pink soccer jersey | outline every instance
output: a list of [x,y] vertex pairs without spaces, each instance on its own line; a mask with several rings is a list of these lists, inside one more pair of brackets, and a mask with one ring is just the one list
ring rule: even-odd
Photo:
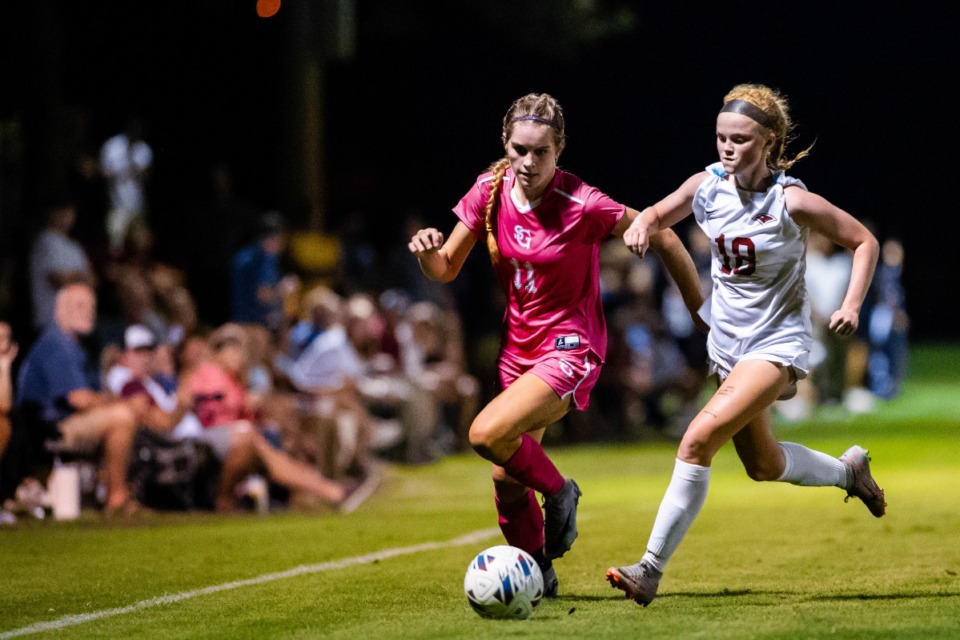
[[[501,191],[495,231],[501,256],[496,274],[507,299],[502,332],[502,350],[522,359],[533,361],[550,352],[591,348],[602,360],[605,356],[607,335],[602,311],[599,278],[599,253],[601,244],[625,213],[625,207],[570,173],[558,169],[550,186],[532,208],[518,206],[511,197],[514,175],[508,168]],[[482,175],[454,209],[454,213],[485,244],[486,233],[483,212],[488,196],[492,173]]]

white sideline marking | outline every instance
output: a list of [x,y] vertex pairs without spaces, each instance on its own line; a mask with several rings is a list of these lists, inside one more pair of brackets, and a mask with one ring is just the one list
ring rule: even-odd
[[471,544],[487,539],[500,532],[499,528],[490,528],[472,532],[444,542],[429,542],[406,547],[394,548],[348,558],[309,565],[302,565],[288,570],[189,591],[147,599],[131,605],[84,614],[65,616],[55,620],[38,623],[10,631],[0,632],[0,640],[52,630],[58,630],[96,620],[138,611],[162,605],[175,603],[196,597],[313,573],[317,573],[370,563],[377,561],[424,551]]

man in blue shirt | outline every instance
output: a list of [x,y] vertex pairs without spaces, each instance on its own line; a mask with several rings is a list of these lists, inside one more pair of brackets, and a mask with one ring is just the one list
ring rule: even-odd
[[61,289],[56,295],[53,320],[46,328],[29,351],[19,371],[17,390],[17,406],[26,428],[31,430],[27,437],[34,442],[59,438],[63,448],[83,454],[92,455],[101,449],[108,477],[107,514],[133,508],[126,479],[138,411],[135,401],[116,400],[97,391],[88,371],[86,354],[77,337],[90,333],[94,326],[96,314],[96,298],[93,289],[85,284],[72,284]]
[[275,212],[268,212],[262,217],[258,228],[256,241],[238,251],[233,258],[232,271],[232,297],[233,307],[232,318],[233,322],[258,324],[270,327],[275,326],[282,318],[284,297],[296,289],[297,284],[295,276],[282,276],[280,265],[280,257],[286,242],[285,228],[281,216]]

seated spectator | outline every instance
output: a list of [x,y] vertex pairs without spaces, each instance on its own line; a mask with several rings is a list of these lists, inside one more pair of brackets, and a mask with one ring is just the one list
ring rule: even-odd
[[139,270],[127,267],[123,267],[118,270],[118,275],[115,285],[116,296],[123,325],[140,324],[147,326],[154,335],[165,338],[171,330],[168,321],[160,311],[158,307],[156,293],[149,279]]
[[406,374],[419,386],[430,393],[444,412],[443,421],[451,429],[456,449],[460,451],[469,451],[468,432],[471,423],[478,411],[480,387],[476,378],[466,372],[464,347],[460,321],[455,312],[443,309],[431,302],[417,302],[407,309],[404,323],[398,331],[400,335],[401,357]]
[[248,359],[246,375],[246,387],[254,405],[260,407],[262,403],[274,390],[274,374],[272,366],[273,358],[273,348],[271,332],[265,326],[254,324],[248,324],[242,326],[245,333],[248,353]]
[[19,372],[16,404],[31,443],[30,447],[34,457],[41,455],[45,441],[57,439],[60,447],[84,455],[96,455],[102,448],[102,459],[107,473],[107,498],[105,508],[108,515],[136,510],[137,504],[131,499],[127,484],[127,475],[132,439],[136,424],[136,410],[133,402],[115,399],[96,390],[97,383],[91,381],[86,355],[78,340],[81,335],[89,334],[94,328],[96,313],[96,298],[93,289],[85,284],[72,284],[60,290],[55,300],[54,321],[44,331],[29,351]]
[[12,333],[10,325],[5,322],[0,322],[0,458],[3,454],[10,438],[11,430],[9,419],[9,414],[13,406],[13,388],[11,375],[13,362],[18,354],[18,344],[12,340]]
[[207,333],[195,332],[186,335],[174,348],[174,360],[176,369],[181,378],[195,369],[201,364],[213,358],[213,353]]
[[[300,442],[294,449],[296,457],[306,456],[335,478],[352,471],[362,473],[371,466],[370,448],[381,450],[396,443],[401,430],[398,423],[374,418],[364,405],[356,386],[357,378],[362,372],[362,362],[352,345],[340,320],[342,313],[342,298],[331,290],[322,286],[311,290],[303,301],[308,315],[286,334],[282,334],[273,358],[274,375],[294,392],[300,416],[300,434],[292,433],[288,425],[287,437]],[[291,397],[280,400],[289,407]],[[275,406],[280,415],[290,415]]]
[[635,424],[642,423],[677,437],[683,434],[676,429],[686,428],[682,413],[695,405],[695,398],[702,388],[702,375],[690,367],[676,339],[671,333],[655,302],[655,273],[647,263],[639,262],[631,267],[627,280],[626,300],[612,315],[610,321],[611,333],[616,335],[612,341],[621,352],[611,354],[611,361],[617,362],[610,372],[620,388],[627,422]]
[[169,327],[165,341],[169,344],[175,346],[181,342],[184,337],[195,332],[199,326],[199,320],[195,300],[186,287],[178,286],[166,291],[162,295],[162,302],[167,314]]
[[184,336],[197,330],[200,323],[194,298],[187,287],[186,274],[179,269],[165,263],[157,262],[151,260],[141,271],[153,291],[157,311],[164,321],[167,330],[166,334],[157,335],[160,344],[177,345]]
[[304,306],[308,315],[292,329],[289,338],[289,359],[281,358],[277,366],[287,374],[295,387],[302,391],[336,391],[348,385],[362,373],[363,365],[342,324],[343,300],[332,290],[322,286],[312,290],[304,297]]
[[444,453],[437,439],[437,428],[440,423],[440,408],[432,393],[415,384],[401,367],[396,359],[382,350],[385,322],[376,304],[370,296],[356,293],[348,299],[345,306],[345,329],[351,346],[360,357],[360,372],[354,381],[365,406],[374,414],[399,420],[405,440],[403,460],[414,465],[434,461]]
[[119,320],[120,327],[131,324],[145,324],[153,331],[160,343],[176,345],[186,334],[195,331],[199,324],[195,302],[186,285],[186,274],[180,269],[154,259],[152,233],[147,227],[138,225],[132,227],[125,243],[125,251],[107,264],[105,270],[106,291],[111,294],[108,299],[112,304],[108,311]]
[[294,459],[276,448],[264,437],[254,419],[256,415],[255,407],[251,406],[243,377],[247,367],[246,334],[238,324],[228,324],[219,328],[211,337],[213,359],[200,364],[182,380],[183,390],[179,397],[188,399],[203,427],[200,438],[211,446],[222,462],[222,467],[216,505],[217,511],[231,511],[235,508],[236,486],[262,463],[270,480],[293,491],[307,492],[342,510],[351,510],[355,504],[352,499],[361,494],[357,487],[349,487],[325,477],[315,469]]
[[145,401],[137,404],[138,426],[167,434],[176,439],[200,436],[202,428],[196,416],[188,410],[189,402],[180,402],[177,395],[177,380],[167,355],[169,345],[158,345],[154,335],[145,325],[131,325],[124,331],[124,350],[117,361],[105,374],[106,386],[116,396],[127,399],[142,396]]
[[124,331],[124,349],[117,362],[104,377],[115,393],[122,398],[136,401],[138,429],[133,440],[134,454],[128,479],[138,501],[151,508],[170,510],[212,509],[219,467],[212,448],[200,441],[202,427],[196,415],[191,412],[189,399],[178,397],[176,373],[173,365],[170,345],[157,345],[154,335],[143,325],[132,325]]
[[[10,412],[13,406],[13,388],[11,374],[12,364],[18,354],[18,344],[12,340],[12,332],[9,324],[5,322],[0,322],[0,460],[3,460],[12,432],[9,417]],[[0,503],[4,502],[13,487],[8,488],[4,486],[8,481],[5,471],[0,477]],[[16,522],[13,514],[4,509],[0,509],[0,525]],[[5,469],[5,464],[1,466]]]
[[406,330],[401,327],[407,327],[405,316],[412,302],[409,293],[399,288],[393,288],[383,291],[378,298],[378,304],[384,323],[384,327],[380,350],[394,358],[399,363],[402,359],[398,333]]

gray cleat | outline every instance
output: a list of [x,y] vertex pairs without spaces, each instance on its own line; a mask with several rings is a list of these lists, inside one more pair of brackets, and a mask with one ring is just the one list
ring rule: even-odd
[[656,596],[660,579],[663,575],[644,563],[640,562],[626,567],[612,567],[607,570],[606,577],[612,587],[617,588],[625,592],[626,597],[645,607],[649,605]]
[[578,534],[576,524],[576,516],[579,497],[583,494],[574,480],[568,478],[564,480],[563,488],[557,493],[549,497],[545,497],[543,503],[545,514],[545,537],[544,552],[546,558],[552,560],[563,556],[571,547]]
[[880,517],[884,515],[886,506],[884,492],[873,479],[869,465],[871,458],[867,455],[868,451],[857,445],[853,445],[839,459],[849,471],[848,477],[852,478],[851,486],[847,488],[847,494],[845,502],[851,497],[855,497],[861,500],[875,517]]

